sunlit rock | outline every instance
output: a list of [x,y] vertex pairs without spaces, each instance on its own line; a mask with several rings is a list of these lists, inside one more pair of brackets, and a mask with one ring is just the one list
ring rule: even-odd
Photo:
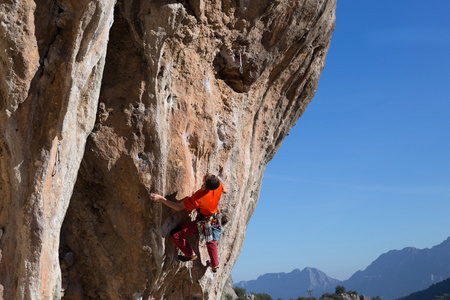
[[[0,6],[0,124],[1,132],[0,155],[0,295],[5,299],[84,299],[178,299],[182,298],[219,299],[241,250],[247,225],[257,203],[264,169],[313,97],[323,68],[334,25],[336,0],[265,1],[261,0],[217,1],[192,0],[179,2],[139,0],[125,1],[90,0],[30,1],[6,0]],[[200,187],[201,179],[206,171],[220,175],[229,192],[221,201],[225,231],[218,242],[220,266],[219,272],[214,274],[207,268],[207,253],[203,243],[198,246],[200,257],[192,267],[176,259],[177,250],[167,234],[172,228],[192,217],[185,212],[177,213],[148,199],[148,191],[160,193],[171,199],[180,199],[191,194]]]

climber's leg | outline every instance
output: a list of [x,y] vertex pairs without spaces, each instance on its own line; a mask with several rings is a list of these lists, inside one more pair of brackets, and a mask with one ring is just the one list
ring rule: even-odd
[[207,248],[211,262],[210,263],[211,267],[215,268],[216,267],[217,267],[219,262],[218,261],[217,246],[216,241],[212,241],[207,243],[206,242]]
[[185,256],[190,257],[195,254],[192,248],[187,241],[186,238],[187,237],[191,235],[199,233],[198,232],[198,228],[197,230],[196,222],[190,222],[188,223],[182,224],[182,225],[172,230],[170,234],[172,239],[178,248],[183,252]]

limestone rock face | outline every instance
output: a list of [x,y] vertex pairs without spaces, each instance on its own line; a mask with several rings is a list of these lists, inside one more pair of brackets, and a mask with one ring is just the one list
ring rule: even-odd
[[79,166],[83,156],[86,140],[94,125],[110,26],[113,20],[114,4],[108,1],[24,1],[9,0],[0,2],[0,125],[1,131],[0,154],[0,227],[3,233],[0,242],[0,295],[5,299],[52,299],[59,296],[61,278],[58,257],[60,231],[76,179]]
[[[257,202],[264,169],[314,95],[329,46],[334,25],[336,0],[223,0],[219,1],[85,0],[7,0],[0,2],[0,252],[0,299],[70,299],[219,299],[242,246],[246,228]],[[176,258],[178,251],[169,237],[170,229],[195,217],[185,212],[176,212],[149,200],[148,192],[156,192],[174,200],[189,196],[200,187],[205,172],[219,174],[229,192],[220,202],[225,230],[218,244],[220,270],[214,274],[208,269],[205,245],[194,237],[190,241],[201,257],[194,263],[180,263]]]

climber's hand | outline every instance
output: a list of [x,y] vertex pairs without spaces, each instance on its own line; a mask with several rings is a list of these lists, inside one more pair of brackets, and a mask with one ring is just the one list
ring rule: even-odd
[[150,199],[153,201],[158,201],[156,202],[163,200],[164,198],[163,196],[153,193],[150,194]]

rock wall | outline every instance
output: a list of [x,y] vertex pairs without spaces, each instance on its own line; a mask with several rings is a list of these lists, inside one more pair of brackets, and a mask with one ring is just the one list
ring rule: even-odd
[[58,256],[60,230],[70,199],[87,138],[94,125],[109,31],[113,20],[112,15],[114,4],[107,1],[34,1],[11,1],[1,1],[0,8],[0,125],[1,131],[0,164],[0,226],[3,233],[0,243],[1,258],[0,269],[0,294],[5,299],[52,299],[59,296],[59,287],[61,279]]
[[[225,0],[219,1],[83,0],[5,0],[0,3],[0,129],[0,299],[81,299],[219,299],[242,246],[248,222],[255,208],[265,167],[314,95],[334,28],[336,0]],[[177,250],[167,234],[172,228],[194,216],[148,201],[148,191],[157,192],[174,200],[188,196],[198,188],[206,171],[220,175],[229,192],[220,202],[225,229],[218,244],[220,269],[215,275],[207,268],[207,253],[203,243],[196,246],[201,258],[195,264],[179,263],[176,258]]]

